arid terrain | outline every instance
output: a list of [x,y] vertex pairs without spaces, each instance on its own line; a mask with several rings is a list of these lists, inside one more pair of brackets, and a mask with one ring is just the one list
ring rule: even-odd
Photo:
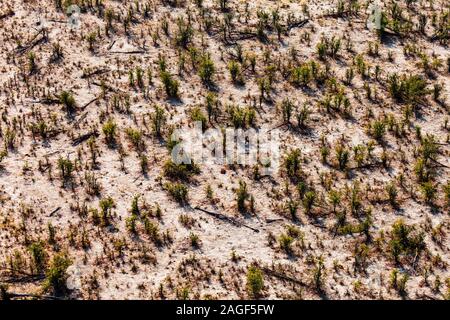
[[[203,0],[1,0],[0,13],[0,299],[450,299],[449,248],[450,180],[450,126],[449,122],[450,54],[449,48],[450,8],[448,0],[367,1],[363,0],[271,1]],[[279,169],[267,175],[263,160],[253,165],[204,162],[177,165],[170,152],[179,142],[172,135],[175,129],[186,130],[200,120],[204,131],[214,128],[266,129],[280,136]]]

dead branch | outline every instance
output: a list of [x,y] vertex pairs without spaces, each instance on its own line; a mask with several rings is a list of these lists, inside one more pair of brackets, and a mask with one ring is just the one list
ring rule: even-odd
[[284,280],[298,284],[302,286],[307,286],[307,284],[306,284],[300,280],[293,278],[269,268],[265,267],[262,268],[262,269],[267,275],[271,276]]
[[106,73],[110,71],[109,69],[99,69],[97,70],[96,70],[90,73],[85,74],[83,73],[84,74],[80,77],[83,79],[86,79],[92,77],[92,76],[101,74]]
[[72,145],[72,146],[76,146],[87,140],[91,137],[93,136],[97,137],[99,135],[97,131],[93,131],[93,132],[88,133],[81,136],[73,140]]
[[56,213],[62,208],[60,207],[57,208],[50,213],[49,216],[52,216]]
[[220,213],[217,213],[209,211],[206,210],[198,207],[194,207],[194,209],[201,211],[210,215],[220,220],[225,221],[234,225],[238,227],[245,227],[253,231],[258,233],[260,231],[259,230],[242,223],[235,219],[224,215]]

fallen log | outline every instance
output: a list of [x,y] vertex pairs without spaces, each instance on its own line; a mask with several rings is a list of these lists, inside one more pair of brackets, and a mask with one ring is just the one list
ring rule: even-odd
[[267,224],[275,222],[283,221],[283,219],[279,218],[274,218],[270,219],[272,218],[267,218],[266,221],[266,223],[269,223]]
[[235,219],[224,215],[220,213],[217,213],[206,210],[199,207],[194,207],[194,209],[201,211],[208,214],[220,220],[225,221],[238,227],[245,227],[255,232],[259,233],[259,230],[242,223]]
[[147,51],[141,50],[134,50],[132,51],[123,51],[125,52],[117,51],[110,51],[110,53],[115,54],[142,54],[147,53]]
[[81,107],[81,110],[83,110],[91,104],[100,99],[102,95],[98,96],[91,100],[87,103]]
[[288,30],[290,30],[296,28],[300,28],[306,25],[309,21],[309,19],[305,19],[305,20],[298,21],[290,24],[285,28]]
[[10,277],[1,279],[1,282],[6,283],[27,283],[41,281],[44,279],[45,279],[45,275],[24,275],[26,276],[16,277]]
[[300,280],[294,278],[283,274],[272,269],[265,267],[262,268],[262,269],[267,275],[271,276],[284,280],[298,284],[302,286],[307,286],[307,284],[306,284]]
[[95,75],[103,74],[104,73],[109,72],[109,69],[100,69],[96,70],[90,73],[85,74],[84,72],[83,75],[80,77],[83,79],[89,78]]
[[87,117],[88,113],[89,112],[86,112],[82,115],[76,120],[75,121],[73,124],[73,126],[76,126],[77,125]]
[[76,146],[89,139],[89,138],[93,136],[97,137],[98,136],[98,132],[97,131],[93,131],[93,132],[88,133],[81,136],[73,140],[72,145],[72,146]]
[[58,99],[48,97],[46,98],[35,101],[31,101],[31,103],[38,103],[48,105],[55,104],[59,104],[60,102],[60,100]]
[[40,295],[28,294],[9,292],[5,292],[7,293],[2,293],[2,297],[4,300],[8,300],[16,298],[31,298],[45,300],[64,300],[64,298],[54,296],[46,295]]
[[110,91],[117,93],[125,93],[119,89],[115,88],[114,88],[103,83],[93,82],[92,83],[92,84],[99,87],[103,87]]

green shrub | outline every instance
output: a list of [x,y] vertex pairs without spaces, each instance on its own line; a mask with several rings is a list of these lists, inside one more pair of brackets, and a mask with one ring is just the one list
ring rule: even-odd
[[105,136],[105,139],[108,145],[111,146],[115,143],[115,139],[116,135],[117,125],[114,121],[113,119],[110,119],[103,125],[102,130]]
[[382,141],[385,133],[385,124],[384,122],[379,120],[376,120],[371,123],[370,133],[373,137],[375,139],[378,141]]
[[137,151],[139,152],[144,150],[145,146],[143,138],[143,134],[141,130],[131,128],[127,128],[125,132],[128,139]]
[[148,170],[148,158],[145,154],[141,154],[139,157],[141,170],[142,174],[146,174]]
[[303,65],[292,69],[291,72],[291,80],[294,85],[299,86],[307,86],[311,80],[312,79],[312,75],[310,67],[308,64],[303,64]]
[[45,249],[42,243],[43,242],[33,242],[28,248],[32,258],[34,270],[38,273],[40,273],[45,269],[47,256]]
[[450,181],[448,181],[446,185],[443,186],[444,198],[445,202],[447,207],[450,207]]
[[164,86],[165,90],[166,93],[169,98],[174,98],[174,99],[178,98],[179,84],[178,80],[173,79],[171,74],[169,72],[165,71],[161,71],[160,76],[162,82]]
[[115,203],[113,199],[110,197],[106,198],[104,198],[100,200],[99,204],[101,211],[101,221],[103,226],[105,226],[109,225],[109,221],[112,209],[115,207]]
[[217,96],[216,94],[212,92],[208,92],[208,93],[206,96],[206,108],[208,115],[208,119],[211,123],[211,120],[213,116],[216,117],[218,113],[218,101]]
[[246,202],[249,199],[250,195],[247,190],[247,185],[244,181],[240,180],[239,183],[239,187],[236,191],[237,199],[237,207],[240,212],[245,212],[247,211]]
[[135,234],[137,233],[136,226],[136,222],[138,219],[136,215],[134,213],[127,218],[126,219],[126,227],[127,231],[131,233],[131,234]]
[[191,246],[194,248],[198,248],[200,244],[200,239],[198,235],[194,233],[191,232],[189,236],[190,242],[191,242]]
[[66,254],[56,254],[51,261],[50,266],[46,273],[46,278],[44,284],[44,291],[52,290],[54,296],[59,296],[67,292],[66,281],[68,276],[66,272],[67,268],[71,265],[72,262]]
[[212,79],[214,75],[215,71],[215,68],[214,63],[211,58],[209,54],[205,54],[202,58],[200,62],[199,71],[199,75],[201,79],[204,83],[208,84],[212,83]]
[[239,63],[233,60],[228,63],[228,69],[230,73],[231,78],[234,84],[235,83],[241,83],[241,69]]
[[152,115],[151,118],[153,130],[155,133],[157,137],[161,137],[161,132],[164,125],[166,121],[165,109],[159,106],[155,105],[155,111]]
[[262,271],[258,268],[254,266],[252,266],[248,268],[247,275],[247,288],[248,292],[252,297],[257,298],[259,297],[264,286],[264,282],[263,275]]
[[165,186],[170,195],[181,205],[184,205],[188,203],[188,189],[186,185],[179,183],[167,183]]
[[177,164],[175,163],[171,160],[167,160],[164,165],[163,168],[164,175],[169,178],[175,180],[188,180],[191,176],[196,175],[200,173],[200,169],[197,165],[193,163],[189,164]]
[[294,238],[288,234],[282,233],[279,238],[278,241],[279,244],[281,249],[285,251],[288,255],[292,254],[292,245],[294,241]]
[[397,193],[398,195],[397,189],[394,183],[389,183],[386,187],[385,189],[387,193],[389,202],[390,202],[391,206],[395,207],[397,204]]
[[313,270],[313,285],[315,289],[319,292],[323,291],[324,280],[325,274],[325,267],[322,259],[320,258],[319,258]]
[[424,235],[423,233],[417,233],[414,226],[408,226],[400,219],[395,222],[392,227],[391,236],[389,243],[389,248],[390,252],[396,263],[399,263],[401,255],[407,256],[414,257],[418,256],[425,248]]
[[396,289],[401,296],[405,296],[406,294],[406,284],[409,278],[409,277],[405,272],[401,278],[399,277],[399,273],[398,269],[393,269],[390,276],[390,285],[395,289]]
[[60,169],[61,177],[64,181],[67,181],[72,179],[72,173],[74,169],[74,165],[72,161],[69,159],[65,159],[61,157],[58,160],[58,168]]
[[230,114],[231,120],[235,128],[245,128],[245,127],[254,125],[254,121],[256,116],[255,110],[254,109],[236,106],[229,106],[228,109],[228,113]]
[[96,32],[90,32],[86,37],[86,41],[88,42],[89,50],[92,51],[94,50],[94,45],[97,39],[96,38]]
[[179,18],[177,22],[178,29],[177,33],[175,37],[175,42],[177,46],[180,46],[186,49],[188,45],[192,40],[193,35],[194,31],[190,24],[185,22],[183,18]]
[[313,191],[309,191],[305,193],[305,194],[302,201],[303,206],[305,209],[305,214],[308,215],[310,214],[313,206],[314,206],[316,199],[316,193]]
[[299,149],[295,149],[288,153],[288,154],[285,159],[284,164],[288,176],[292,178],[297,178],[299,177],[301,173],[301,169],[300,164],[301,163],[300,158],[300,154],[301,154]]
[[294,221],[297,220],[297,215],[298,203],[292,200],[289,200],[286,205],[289,212],[289,213]]
[[435,198],[437,190],[437,189],[433,184],[432,182],[423,182],[420,187],[426,203],[431,204]]
[[194,107],[190,112],[190,117],[193,122],[201,122],[202,126],[202,130],[205,130],[207,126],[207,122],[208,120],[201,110],[201,108],[197,106],[198,107]]
[[295,107],[291,100],[288,98],[284,98],[281,104],[281,106],[283,118],[284,123],[289,124],[291,119],[292,113]]
[[424,100],[429,91],[426,88],[426,82],[421,76],[417,75],[412,75],[408,76],[404,75],[400,77],[396,74],[394,74],[389,76],[388,81],[389,91],[392,97],[398,101],[407,103],[416,104]]
[[63,104],[66,110],[69,114],[74,112],[76,107],[76,103],[74,98],[72,94],[66,91],[62,91],[59,96],[59,100],[61,104]]
[[344,170],[348,168],[347,167],[349,159],[349,152],[347,148],[341,143],[340,143],[335,147],[336,157],[338,161],[338,166],[340,170]]
[[147,218],[146,216],[143,221],[144,223],[144,228],[145,232],[150,238],[155,245],[160,246],[162,243],[162,239],[159,230],[158,226]]
[[33,52],[29,52],[28,55],[28,69],[30,74],[35,72],[37,68],[36,61],[36,56]]
[[306,105],[304,105],[302,109],[297,113],[297,124],[299,129],[302,129],[306,127],[306,123],[309,117],[310,111]]

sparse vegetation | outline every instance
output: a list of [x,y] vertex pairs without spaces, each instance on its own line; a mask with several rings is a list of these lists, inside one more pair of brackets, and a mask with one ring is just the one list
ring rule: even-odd
[[424,1],[363,1],[303,1],[171,0],[137,1],[3,0],[0,5],[0,182],[0,299],[184,299],[437,299],[450,298],[448,271],[448,213],[450,208],[449,149],[449,107],[448,4],[442,0]]

